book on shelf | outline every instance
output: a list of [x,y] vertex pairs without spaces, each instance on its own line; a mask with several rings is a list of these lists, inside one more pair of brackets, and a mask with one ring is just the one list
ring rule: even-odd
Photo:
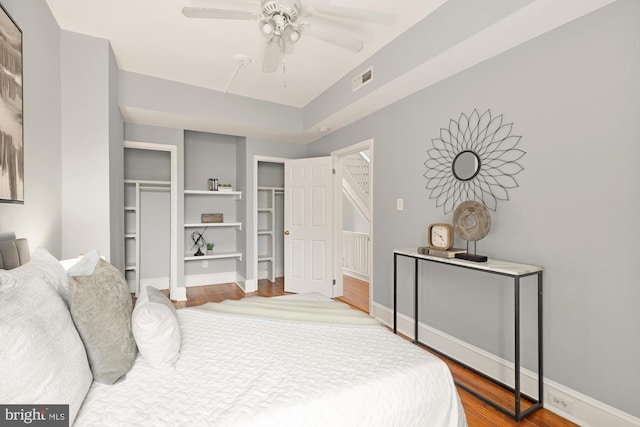
[[433,249],[429,248],[428,253],[428,255],[446,258],[454,258],[456,254],[461,253],[466,253],[467,251],[466,249],[460,248],[452,248],[448,250],[443,250]]

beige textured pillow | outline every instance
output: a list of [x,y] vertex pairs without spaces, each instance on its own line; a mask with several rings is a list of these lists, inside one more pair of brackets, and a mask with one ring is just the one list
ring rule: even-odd
[[86,349],[90,367],[96,381],[107,384],[113,384],[128,372],[136,358],[137,350],[131,327],[132,301],[128,284],[120,272],[105,260],[100,259],[92,275],[82,276],[73,276],[69,278],[70,310],[74,322]]

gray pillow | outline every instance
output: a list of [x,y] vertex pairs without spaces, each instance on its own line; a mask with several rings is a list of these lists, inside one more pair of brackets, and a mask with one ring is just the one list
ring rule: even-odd
[[98,383],[113,384],[128,372],[136,358],[137,350],[131,327],[132,301],[128,283],[117,269],[101,258],[97,264],[93,274],[84,276],[73,276],[69,278],[70,310],[74,322],[86,349],[90,367],[94,378]]

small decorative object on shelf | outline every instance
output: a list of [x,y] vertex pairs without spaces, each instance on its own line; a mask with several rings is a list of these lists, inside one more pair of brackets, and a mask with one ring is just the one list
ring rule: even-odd
[[435,224],[429,224],[427,231],[427,243],[429,248],[445,251],[453,247],[454,241],[454,229],[452,225],[444,223],[437,223]]
[[208,243],[206,244],[207,250],[207,255],[212,255],[213,253],[214,244],[212,243]]
[[195,231],[191,234],[191,238],[193,243],[192,248],[197,247],[197,251],[194,254],[194,256],[202,256],[205,254],[200,249],[206,245],[206,241],[202,232]]
[[233,191],[233,188],[231,184],[219,184],[218,189],[218,191],[225,192],[229,192]]
[[[475,201],[466,201],[457,206],[454,212],[453,220],[455,231],[462,239],[467,240],[467,252],[455,254],[456,258],[477,262],[486,262],[488,258],[485,256],[476,254],[476,249],[477,241],[485,237],[489,232],[491,225],[491,220],[489,212],[483,202]],[[469,241],[474,241],[474,249],[473,254],[469,254]]]
[[451,248],[447,250],[441,250],[430,248],[428,250],[428,255],[445,258],[452,258],[457,257],[458,254],[466,254],[467,250],[463,248]]
[[210,178],[208,180],[208,189],[209,191],[213,191],[213,180],[214,179]]
[[201,215],[201,222],[204,223],[222,223],[223,221],[223,213],[204,213],[202,214]]
[[436,249],[426,246],[424,247],[418,247],[417,250],[418,254],[423,255],[428,255],[440,257],[445,258],[454,258],[458,254],[462,254],[467,252],[467,250],[463,248],[452,248],[445,250]]

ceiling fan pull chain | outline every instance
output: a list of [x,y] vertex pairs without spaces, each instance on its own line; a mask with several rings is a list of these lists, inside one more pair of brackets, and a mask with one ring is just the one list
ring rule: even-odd
[[283,79],[283,87],[285,88],[287,87],[286,80],[286,50],[286,44],[283,39],[282,44],[282,59]]

